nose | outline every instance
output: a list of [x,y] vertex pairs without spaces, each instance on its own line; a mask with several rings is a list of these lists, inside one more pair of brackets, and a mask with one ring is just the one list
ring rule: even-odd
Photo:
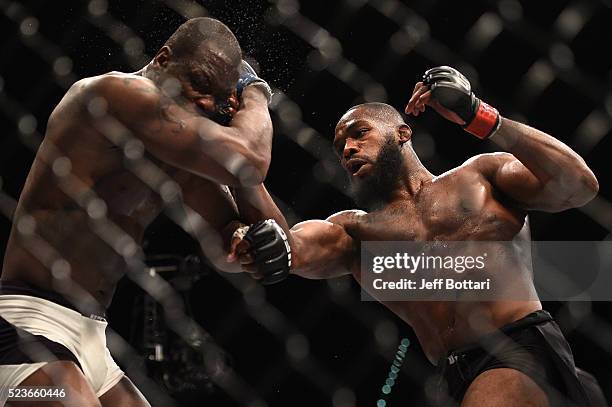
[[353,155],[358,151],[357,144],[355,140],[347,139],[345,143],[344,149],[343,152],[343,158],[346,160],[350,159],[352,155]]

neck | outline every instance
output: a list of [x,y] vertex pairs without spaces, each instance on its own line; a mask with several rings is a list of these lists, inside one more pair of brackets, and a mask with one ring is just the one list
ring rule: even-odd
[[139,70],[133,73],[137,75],[147,78],[156,83],[158,83],[161,75],[160,74],[152,65],[152,62],[151,62]]
[[173,85],[177,82],[172,83],[173,86],[164,86],[167,79],[177,79],[169,74],[168,73],[153,66],[153,62],[152,62],[132,74],[141,76],[150,80],[158,87],[163,94],[171,99],[185,109],[189,111],[195,112],[194,107],[188,104],[181,91],[176,89]]
[[[397,171],[392,168],[378,169],[378,171],[383,171],[395,179],[389,187],[385,187],[384,176],[381,184],[373,185],[373,189],[380,188],[377,192],[372,190],[358,195],[357,202],[370,211],[378,210],[398,202],[415,201],[425,185],[433,180],[434,176],[424,167],[414,152],[409,146],[404,146],[401,151],[402,156]],[[396,175],[393,175],[396,171],[400,172]]]
[[400,177],[397,188],[394,192],[392,201],[408,199],[414,199],[421,191],[423,185],[433,180],[434,175],[426,169],[414,151],[410,146],[404,146],[402,149],[404,160]]

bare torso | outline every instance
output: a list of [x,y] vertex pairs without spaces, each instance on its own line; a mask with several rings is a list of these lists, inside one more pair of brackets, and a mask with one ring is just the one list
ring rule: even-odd
[[[119,123],[112,115],[96,114],[95,109],[100,109],[99,100],[95,101],[96,95],[90,89],[92,83],[109,76],[130,79],[135,75],[111,73],[100,77],[84,79],[75,84],[64,97],[50,117],[46,133],[22,192],[14,218],[15,225],[29,215],[36,225],[34,233],[55,250],[57,255],[70,263],[71,279],[94,297],[103,308],[109,305],[118,281],[126,272],[126,256],[140,256],[140,245],[146,228],[164,208],[164,203],[159,194],[149,186],[136,166],[143,163],[163,171],[162,179],[172,180],[182,187],[185,203],[197,205],[196,211],[218,230],[237,217],[235,205],[220,185],[165,164],[144,153],[144,160],[136,160],[127,165],[125,144],[119,145],[102,129],[110,123]],[[7,246],[1,279],[28,283],[47,290],[54,290],[54,278],[49,266],[41,257],[43,247],[35,245],[14,227]],[[125,251],[130,241],[136,243],[133,252]],[[129,136],[134,142],[131,148],[139,148],[136,137]]]
[[[362,241],[502,241],[524,238],[529,233],[520,233],[525,223],[525,213],[500,203],[496,198],[490,184],[477,172],[467,166],[461,166],[436,178],[424,187],[414,199],[396,202],[376,211],[365,214],[355,213],[343,226],[354,239]],[[542,307],[539,301],[497,301],[493,302],[457,301],[448,302],[418,301],[382,302],[411,326],[412,326],[429,360],[435,364],[447,351],[470,342],[490,331],[492,326],[498,328]],[[505,273],[524,273],[520,265],[512,261],[513,256],[508,256],[498,269]],[[478,314],[485,316],[491,325],[487,327],[473,323],[473,317]],[[360,280],[359,256],[355,256],[352,271],[356,279]],[[526,278],[525,290],[532,291],[531,278]],[[503,276],[497,275],[490,277],[499,278]]]

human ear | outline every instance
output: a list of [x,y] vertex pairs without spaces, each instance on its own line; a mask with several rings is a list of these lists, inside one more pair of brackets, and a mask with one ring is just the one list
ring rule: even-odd
[[160,67],[165,68],[170,60],[172,56],[172,52],[168,46],[163,46],[158,52],[154,58],[154,64],[158,65]]
[[408,141],[411,140],[412,135],[412,131],[410,127],[406,124],[401,124],[398,128],[398,133],[400,144],[404,145],[403,144]]

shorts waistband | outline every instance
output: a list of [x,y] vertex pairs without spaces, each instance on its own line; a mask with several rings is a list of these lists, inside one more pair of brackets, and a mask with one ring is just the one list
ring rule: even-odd
[[529,314],[526,316],[502,327],[477,339],[474,343],[449,351],[445,357],[445,359],[452,364],[457,357],[457,355],[468,353],[472,351],[482,349],[483,344],[488,344],[498,342],[505,337],[513,332],[519,331],[528,327],[550,322],[554,320],[550,313],[544,310],[539,310]]
[[0,280],[0,295],[23,295],[43,299],[77,312],[86,317],[97,320],[106,321],[106,317],[105,312],[96,307],[90,310],[86,310],[78,308],[70,301],[57,292],[43,289],[38,287],[21,281],[7,280]]

